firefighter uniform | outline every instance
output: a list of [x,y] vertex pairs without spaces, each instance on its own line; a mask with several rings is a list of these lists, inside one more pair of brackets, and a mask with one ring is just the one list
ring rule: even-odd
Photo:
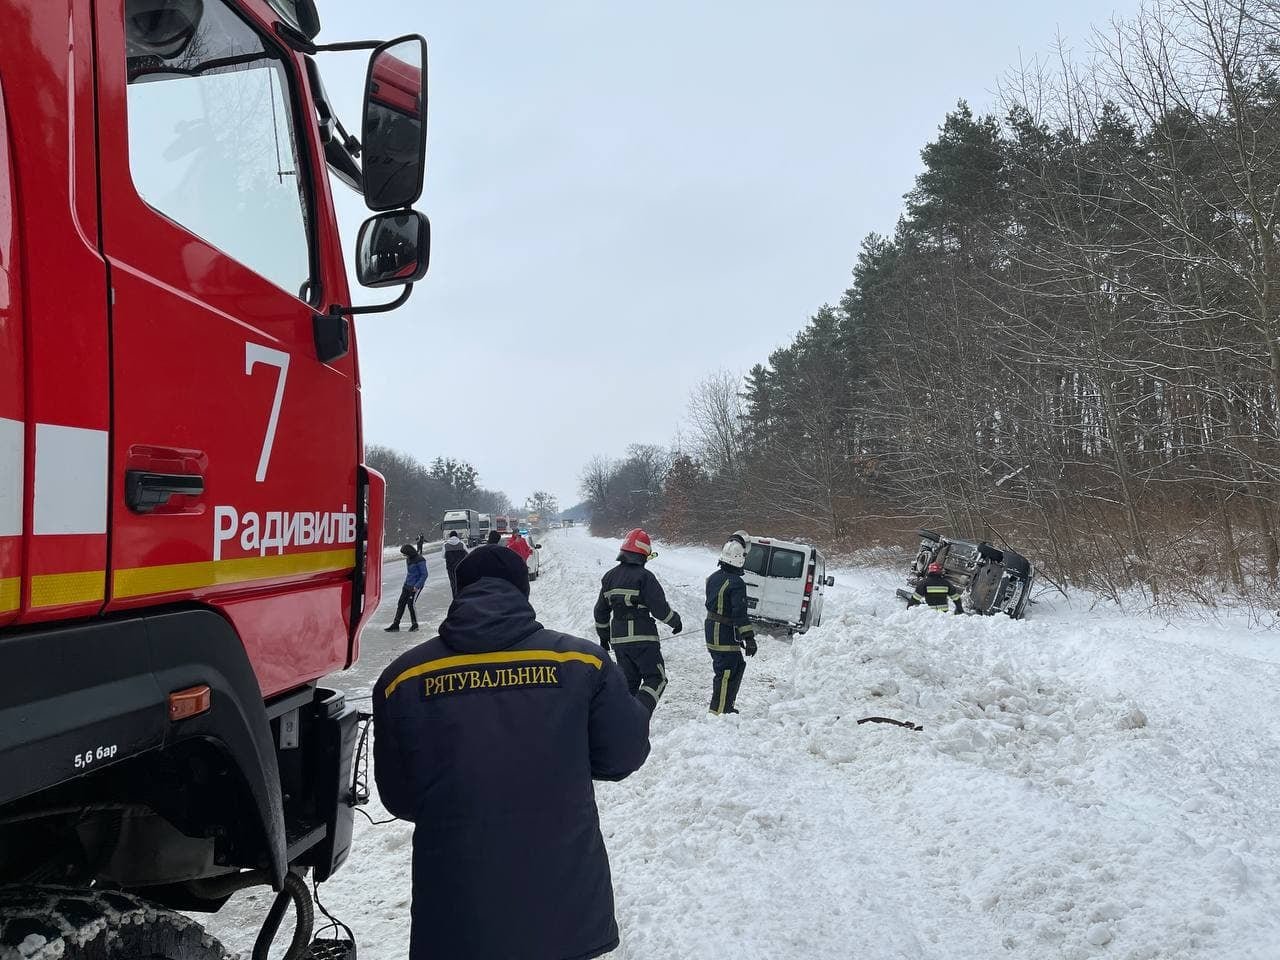
[[628,689],[652,712],[663,694],[667,681],[656,621],[667,623],[676,634],[682,630],[681,618],[670,606],[657,579],[644,565],[644,556],[624,550],[619,555],[618,565],[605,574],[594,610],[595,627],[605,649],[612,649],[627,680]]
[[746,587],[741,568],[722,561],[716,571],[706,579],[706,595],[705,636],[713,667],[713,683],[710,709],[715,714],[736,713],[735,701],[745,670],[744,648],[748,656],[754,656],[757,648],[754,632],[748,613]]
[[947,612],[950,606],[951,601],[961,596],[961,591],[944,576],[940,573],[928,573],[918,582],[915,588],[913,605],[924,604],[934,611]]
[[473,551],[457,570],[459,591],[437,636],[402,655],[383,672],[374,691],[374,772],[383,805],[394,815],[414,824],[411,940],[408,960],[558,960],[601,956],[619,945],[610,871],[591,780],[621,780],[640,767],[649,753],[648,712],[627,691],[622,673],[594,643],[543,628],[529,603],[526,565],[506,547],[488,546]]

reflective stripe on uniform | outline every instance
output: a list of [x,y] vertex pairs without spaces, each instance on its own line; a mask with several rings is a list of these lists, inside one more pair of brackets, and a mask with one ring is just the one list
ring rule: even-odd
[[671,609],[666,617],[662,618],[662,622],[669,625],[676,614],[675,610]]
[[736,644],[732,645],[707,643],[706,646],[709,651],[720,652],[736,652],[741,650],[740,646]]
[[630,634],[625,637],[615,637],[610,640],[611,645],[645,642],[659,642],[659,637],[655,634],[642,634],[638,635]]
[[395,678],[385,689],[384,696],[389,697],[401,683],[426,674],[456,667],[485,664],[522,662],[526,661],[581,662],[600,670],[603,662],[600,657],[576,651],[530,650],[519,650],[446,657],[424,663],[408,669]]
[[724,712],[727,700],[728,687],[730,682],[732,671],[727,668],[722,674],[719,702],[716,713],[721,714]]
[[664,666],[660,663],[657,668],[661,677],[661,681],[656,689],[651,688],[646,685],[641,685],[638,691],[648,694],[654,699],[655,706],[660,699],[667,685],[667,678]]
[[[632,601],[637,599],[640,595],[640,591],[636,589],[622,588],[612,588],[604,591],[603,596],[607,599],[611,598],[615,596],[621,597],[624,601]],[[631,603],[632,606],[639,606],[639,603]]]

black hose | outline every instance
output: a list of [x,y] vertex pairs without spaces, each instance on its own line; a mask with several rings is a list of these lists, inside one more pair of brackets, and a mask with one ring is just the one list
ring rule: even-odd
[[274,941],[290,900],[294,903],[296,914],[295,926],[291,943],[283,960],[302,960],[309,948],[314,926],[314,909],[310,893],[305,883],[298,874],[289,871],[284,878],[284,882],[271,907],[256,940],[252,953],[252,960],[267,960],[271,946]]
[[924,727],[913,723],[885,717],[877,716],[870,716],[857,720],[858,725],[870,722],[889,724],[899,726],[914,731],[922,731]]

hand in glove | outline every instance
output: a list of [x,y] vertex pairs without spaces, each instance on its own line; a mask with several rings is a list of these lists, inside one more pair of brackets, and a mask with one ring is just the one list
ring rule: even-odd
[[682,620],[679,614],[673,611],[669,624],[674,634],[678,634],[682,632],[683,628]]
[[753,634],[748,634],[743,641],[746,657],[754,657],[758,650],[757,642]]
[[610,631],[608,627],[596,627],[597,633],[601,646],[606,650],[610,650]]

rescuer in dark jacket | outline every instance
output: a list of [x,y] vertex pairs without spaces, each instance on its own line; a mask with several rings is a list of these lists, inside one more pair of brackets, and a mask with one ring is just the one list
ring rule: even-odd
[[960,598],[961,592],[944,574],[944,568],[940,562],[929,563],[926,574],[915,586],[914,595],[908,606],[924,604],[934,611],[947,612],[951,601],[954,600],[956,614],[963,614],[963,607]]
[[411,620],[410,632],[418,630],[415,601],[428,579],[428,568],[426,559],[421,552],[423,540],[419,540],[417,548],[412,544],[404,544],[399,551],[406,558],[407,572],[393,622],[384,629],[388,632],[398,632],[404,614],[407,609]]
[[449,579],[452,596],[456,597],[458,590],[456,579],[456,571],[460,563],[465,559],[468,554],[466,545],[455,530],[450,533],[443,546],[443,553],[447,574]]
[[655,618],[670,626],[674,634],[682,631],[681,617],[669,606],[661,585],[644,564],[653,556],[650,537],[638,527],[628,533],[621,544],[617,566],[605,574],[594,610],[595,625],[602,647],[613,650],[626,678],[628,688],[652,713],[661,697],[667,682]]
[[457,570],[459,591],[437,636],[401,656],[384,671],[374,691],[375,774],[381,801],[393,815],[414,823],[411,960],[562,960],[602,956],[619,943],[608,858],[599,825],[592,780],[621,780],[642,766],[648,754],[648,713],[628,692],[623,674],[594,643],[542,628],[529,602],[526,565],[506,547],[483,546],[473,551]]
[[710,710],[714,714],[737,713],[736,698],[745,670],[744,649],[747,656],[754,656],[758,649],[748,611],[746,585],[742,575],[745,559],[744,542],[735,535],[722,549],[717,570],[708,577],[706,583],[706,603],[705,636],[713,667],[713,683]]

